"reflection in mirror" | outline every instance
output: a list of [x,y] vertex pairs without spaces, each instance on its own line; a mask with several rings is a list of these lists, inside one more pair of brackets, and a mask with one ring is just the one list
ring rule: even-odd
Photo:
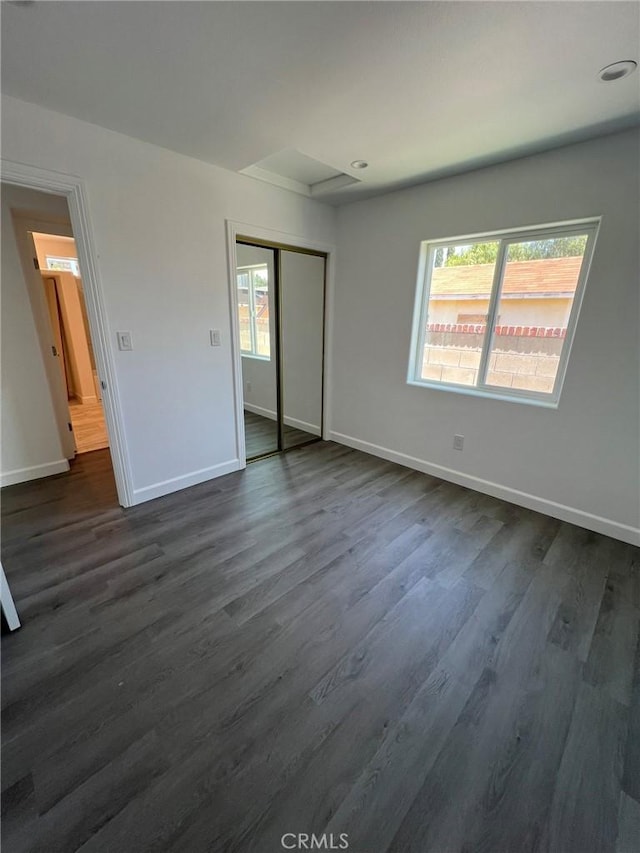
[[244,415],[246,458],[250,459],[278,450],[277,393],[277,377],[274,341],[275,335],[274,283],[275,279],[274,250],[266,248],[237,243],[237,292],[244,403]]
[[282,354],[282,371],[283,445],[288,448],[302,444],[321,436],[322,428],[324,296],[325,258],[317,256],[282,250],[280,254],[280,303]]

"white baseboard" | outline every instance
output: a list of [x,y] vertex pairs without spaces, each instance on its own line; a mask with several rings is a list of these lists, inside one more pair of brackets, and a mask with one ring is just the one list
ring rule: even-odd
[[256,405],[247,403],[246,402],[242,405],[245,410],[250,412],[272,420],[276,420],[276,412]]
[[[284,421],[285,425],[293,427],[317,436],[321,436],[321,429],[319,425],[315,425],[296,418],[285,416]],[[262,416],[271,420],[276,420],[276,412],[252,404],[244,403],[244,409],[252,413]]]
[[611,537],[633,545],[640,546],[640,529],[605,518],[543,498],[414,457],[343,434],[331,431],[330,440],[442,479],[550,516]]
[[321,427],[298,419],[285,416],[284,421],[285,425],[293,427],[317,436],[321,435]]
[[131,505],[137,505],[154,499],[227,474],[241,469],[240,460],[236,458],[216,465],[163,481],[138,489],[134,489]]
[[2,487],[16,484],[54,475],[68,471],[70,467],[67,459],[62,459],[56,461],[5,472],[0,475],[0,483]]

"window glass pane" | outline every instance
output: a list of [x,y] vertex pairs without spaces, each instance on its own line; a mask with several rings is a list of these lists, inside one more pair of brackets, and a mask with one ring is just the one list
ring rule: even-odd
[[[470,243],[437,247],[433,257],[422,361],[419,370],[421,379],[471,386],[476,385],[481,353],[486,330],[486,321],[499,245],[498,241]],[[474,318],[468,321],[460,322],[463,317]]]
[[250,311],[249,284],[249,276],[245,273],[239,273],[237,276],[238,288],[237,292],[238,296],[238,309],[240,340],[240,347],[242,351],[250,353],[252,351],[250,322],[251,324]]
[[256,339],[256,354],[268,358],[270,357],[270,324],[269,301],[268,270],[266,266],[263,268],[253,270],[254,296],[254,308]]
[[79,264],[77,258],[65,257],[60,257],[46,256],[47,269],[54,271],[69,271],[75,276],[79,276]]
[[508,244],[487,369],[486,383],[493,386],[545,393],[552,393],[565,340],[587,240],[587,235],[577,235]]

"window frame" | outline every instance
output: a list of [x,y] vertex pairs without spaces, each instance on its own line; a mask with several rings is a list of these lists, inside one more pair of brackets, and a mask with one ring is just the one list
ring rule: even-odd
[[[432,240],[421,241],[413,316],[407,384],[419,387],[551,408],[558,407],[571,350],[602,217],[597,216],[581,219]],[[494,319],[500,303],[509,244],[587,234],[587,239],[554,384],[552,393],[499,387],[486,383],[487,368],[495,334]],[[477,385],[472,386],[421,378],[434,257],[438,248],[463,243],[478,243],[499,241],[488,307],[485,334],[482,346]]]
[[[52,272],[71,272],[76,277],[80,277],[80,271],[78,258],[67,256],[58,256],[45,254],[45,259],[47,266],[47,271]],[[58,268],[49,266],[49,261],[54,262],[59,262],[63,264],[69,264],[69,268]]]
[[[251,342],[251,349],[247,350],[240,348],[241,356],[255,359],[267,362],[271,361],[271,355],[264,355],[257,352],[257,332],[255,298],[257,289],[262,289],[259,285],[256,289],[255,272],[267,271],[267,297],[268,301],[271,291],[271,283],[269,280],[268,264],[262,263],[236,267],[236,301],[238,301],[238,292],[241,288],[238,282],[240,275],[247,274],[249,279],[248,294],[249,318],[249,330]],[[269,347],[271,352],[271,319],[269,325]]]

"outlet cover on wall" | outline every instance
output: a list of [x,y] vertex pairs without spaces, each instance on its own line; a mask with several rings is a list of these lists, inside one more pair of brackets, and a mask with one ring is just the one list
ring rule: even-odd
[[454,435],[453,442],[453,448],[456,450],[462,451],[464,446],[464,435]]

